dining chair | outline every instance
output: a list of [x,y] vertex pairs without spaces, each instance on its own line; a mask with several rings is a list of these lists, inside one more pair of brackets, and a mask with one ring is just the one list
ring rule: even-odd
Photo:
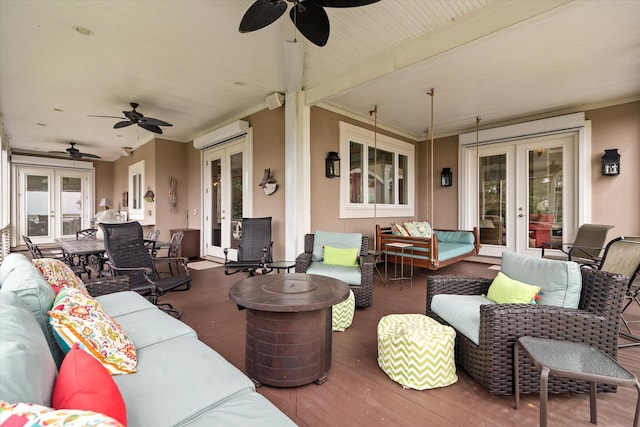
[[627,330],[627,332],[620,332],[620,336],[632,342],[626,343],[618,344],[619,348],[636,346],[640,346],[640,336],[634,335],[630,327],[630,323],[640,323],[640,320],[629,320],[625,318],[624,313],[629,307],[634,302],[640,306],[640,284],[635,284],[636,279],[640,271],[640,237],[618,237],[609,242],[606,247],[602,260],[598,267],[600,270],[623,275],[628,279],[625,294],[625,302],[622,309],[621,316],[622,322]]
[[272,270],[267,267],[267,264],[273,261],[272,256],[272,217],[264,217],[262,218],[243,218],[242,221],[240,241],[237,250],[237,259],[233,260],[228,257],[228,253],[229,247],[224,249],[225,258],[224,267],[225,275],[229,275],[241,272],[247,272],[251,278],[258,269],[264,274]]
[[[181,317],[181,312],[173,307],[170,303],[159,303],[158,298],[171,291],[182,289],[188,290],[191,285],[191,277],[187,264],[187,258],[155,258],[150,255],[143,238],[142,226],[137,222],[129,222],[125,223],[100,223],[104,233],[105,250],[108,257],[108,264],[114,276],[125,275],[129,277],[131,289],[146,297],[154,304],[167,313],[177,318]],[[161,277],[158,272],[158,267],[163,263],[177,262],[179,271],[173,271],[171,276]]]
[[33,242],[27,235],[21,235],[33,259],[43,259],[48,258],[60,260],[66,264],[71,268],[75,275],[82,279],[82,275],[87,274],[87,279],[91,279],[91,270],[84,265],[79,265],[71,261],[71,257],[67,254],[59,247],[42,247],[35,244]]
[[[546,242],[542,245],[542,256],[543,258],[567,261],[574,261],[584,265],[592,265],[597,264],[600,260],[600,255],[605,245],[607,235],[609,230],[614,227],[613,225],[597,224],[583,224],[579,228],[573,242],[562,243]],[[557,249],[556,253],[547,251],[550,249]]]

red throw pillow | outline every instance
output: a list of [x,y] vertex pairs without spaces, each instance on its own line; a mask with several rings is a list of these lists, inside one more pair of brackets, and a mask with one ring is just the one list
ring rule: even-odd
[[78,409],[98,412],[113,418],[126,426],[126,407],[122,396],[117,386],[104,366],[90,354],[78,347],[77,342],[66,355],[61,365],[51,398],[52,407],[56,409]]

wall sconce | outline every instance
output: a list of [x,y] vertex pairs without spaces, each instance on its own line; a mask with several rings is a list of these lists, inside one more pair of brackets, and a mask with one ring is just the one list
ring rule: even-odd
[[620,172],[620,154],[616,151],[619,149],[606,149],[605,153],[602,157],[602,176],[609,176],[618,175]]
[[328,153],[325,161],[326,165],[326,177],[329,178],[340,177],[340,159],[337,152],[332,151]]
[[262,180],[258,185],[262,188],[266,195],[270,195],[274,193],[277,189],[277,184],[275,179],[271,175],[270,168],[264,169],[264,174]]
[[450,168],[443,168],[441,174],[441,186],[444,187],[448,187],[452,186],[452,172]]

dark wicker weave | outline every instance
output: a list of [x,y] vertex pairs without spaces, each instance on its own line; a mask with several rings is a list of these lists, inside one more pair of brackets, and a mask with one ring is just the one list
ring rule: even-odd
[[[480,309],[480,345],[475,344],[459,332],[456,337],[456,363],[492,394],[509,395],[513,393],[513,347],[518,337],[526,336],[583,342],[603,351],[615,359],[617,355],[618,329],[626,282],[622,276],[582,267],[582,291],[578,310],[544,305],[514,304],[494,304],[482,305]],[[479,295],[486,294],[492,280],[483,278],[445,275],[427,277],[426,314],[442,323],[446,323],[431,311],[431,299],[438,294]],[[539,372],[527,358],[521,358],[519,366],[520,372],[520,392],[525,393],[537,392],[539,388]],[[589,386],[587,382],[554,377],[549,379],[549,391],[553,393],[589,393]],[[598,391],[616,391],[616,386],[599,386]]]
[[118,276],[116,277],[107,277],[92,279],[88,281],[84,282],[84,284],[90,295],[94,297],[119,292],[132,290],[127,276]]
[[[354,294],[357,307],[369,307],[372,305],[373,291],[373,274],[375,257],[368,254],[368,237],[363,237],[361,246],[359,262],[360,262],[361,282],[360,286],[348,285]],[[296,259],[295,273],[305,273],[311,263],[314,241],[314,234],[306,234],[304,244],[304,253],[300,254]]]
[[239,245],[237,249],[237,261],[228,260],[228,248],[224,248],[225,260],[224,266],[226,276],[240,272],[248,272],[249,276],[253,276],[256,270],[260,270],[264,275],[272,270],[267,267],[267,264],[273,261],[272,256],[272,229],[271,225],[272,221],[272,217],[265,217],[261,218],[242,218],[242,234]]
[[[186,258],[152,258],[146,248],[141,226],[137,221],[127,223],[100,223],[104,233],[104,242],[110,268],[114,277],[125,275],[129,277],[131,289],[140,293],[148,298],[151,302],[170,314],[179,318],[181,313],[170,304],[157,302],[159,297],[171,291],[182,289],[189,289],[191,285],[191,276],[188,269]],[[157,265],[175,262],[181,271],[174,271],[172,276],[164,277],[159,277]]]

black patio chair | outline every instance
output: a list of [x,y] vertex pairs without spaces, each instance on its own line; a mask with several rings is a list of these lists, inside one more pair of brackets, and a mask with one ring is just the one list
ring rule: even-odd
[[71,268],[75,275],[82,279],[82,275],[87,275],[87,279],[91,279],[91,270],[85,265],[81,265],[73,261],[70,256],[59,247],[50,247],[52,246],[42,247],[34,244],[28,236],[24,235],[22,237],[33,259],[39,259],[48,258],[57,259],[65,263]]
[[273,270],[267,266],[272,262],[272,229],[271,225],[272,221],[272,217],[265,217],[261,218],[242,218],[242,224],[240,241],[237,250],[237,260],[230,260],[228,257],[228,248],[224,248],[225,260],[224,267],[226,276],[240,272],[248,272],[250,277],[254,276],[255,272],[259,269],[264,275]]
[[[153,258],[145,246],[142,227],[138,222],[129,222],[127,223],[100,223],[104,233],[105,250],[108,258],[107,262],[114,276],[125,275],[129,277],[131,289],[140,293],[164,311],[177,318],[181,317],[181,312],[168,303],[159,303],[157,298],[171,291],[183,288],[188,289],[191,285],[191,276],[187,266],[187,258]],[[179,269],[171,275],[162,278],[158,273],[158,266],[162,264],[175,262]]]

